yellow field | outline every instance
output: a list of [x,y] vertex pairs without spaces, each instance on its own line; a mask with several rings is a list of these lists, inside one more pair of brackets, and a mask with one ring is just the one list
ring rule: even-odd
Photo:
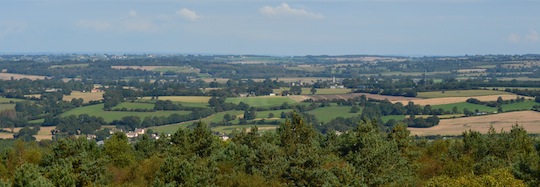
[[[38,131],[38,134],[34,136],[36,139],[38,141],[46,139],[51,140],[52,138],[51,130],[55,129],[55,127],[54,126],[50,126],[48,127],[40,127],[40,131]],[[13,134],[11,133],[0,132],[0,138],[5,139],[11,139],[13,138]],[[22,128],[18,127],[13,129],[14,132],[17,132]],[[8,131],[12,131],[11,130],[10,128],[4,128],[4,130]]]
[[74,98],[82,98],[84,101],[84,103],[87,103],[91,101],[95,101],[102,100],[104,92],[84,92],[74,91],[70,94],[72,95],[64,95],[63,100],[66,101],[70,101]]
[[[419,99],[415,99],[417,100],[409,99],[404,100],[390,101],[393,103],[402,102],[400,103],[406,104],[410,101],[414,102],[415,104],[422,105],[437,105],[448,104],[466,102],[467,99],[471,98],[475,98],[481,101],[495,101],[500,97],[505,100],[516,99],[518,95],[514,95],[508,94],[506,95],[495,95],[487,96],[465,97],[449,97],[441,98]],[[527,99],[532,99],[529,97],[524,97]]]
[[[174,102],[178,102],[195,103],[208,103],[208,102],[211,97],[205,96],[161,96],[160,95],[159,100],[169,100]],[[144,97],[143,100],[149,100],[152,98],[150,97]]]
[[524,127],[527,132],[530,133],[536,134],[540,133],[540,113],[532,111],[521,111],[519,112],[511,112],[498,114],[479,116],[450,119],[442,119],[438,125],[430,128],[407,128],[411,131],[411,135],[425,136],[428,135],[461,135],[465,131],[471,129],[485,134],[492,125],[498,133],[502,129],[506,131],[509,131],[513,125],[518,124]]
[[0,73],[0,79],[3,80],[10,80],[11,78],[16,79],[16,80],[25,78],[33,80],[42,80],[46,78],[46,76],[28,75],[19,74],[7,73]]

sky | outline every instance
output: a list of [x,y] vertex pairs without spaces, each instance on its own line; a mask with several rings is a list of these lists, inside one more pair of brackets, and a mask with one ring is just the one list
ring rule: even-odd
[[377,55],[437,55],[536,54],[540,52],[540,0],[284,0],[280,1],[270,0],[0,0],[0,54],[21,53],[167,53],[190,54],[243,54],[266,55],[348,55],[356,54]]

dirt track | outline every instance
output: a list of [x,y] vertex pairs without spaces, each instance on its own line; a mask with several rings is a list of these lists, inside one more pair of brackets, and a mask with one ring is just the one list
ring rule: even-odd
[[480,116],[449,119],[444,119],[440,121],[439,125],[429,128],[407,128],[411,131],[411,135],[417,135],[421,136],[426,135],[461,135],[465,131],[471,129],[485,134],[492,125],[498,133],[502,129],[505,131],[509,131],[513,125],[518,124],[526,129],[528,133],[532,133],[536,134],[540,133],[540,112],[528,111],[521,111],[519,112],[513,112],[489,115]]

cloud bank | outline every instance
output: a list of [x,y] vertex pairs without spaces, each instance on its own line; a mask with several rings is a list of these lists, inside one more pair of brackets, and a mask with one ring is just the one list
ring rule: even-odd
[[320,14],[312,12],[310,12],[304,9],[292,8],[286,3],[282,3],[281,5],[275,7],[267,6],[262,7],[259,11],[262,14],[268,16],[292,16],[309,18],[316,19],[320,19],[324,18],[324,16]]
[[512,33],[507,37],[507,41],[508,41],[512,43],[531,43],[540,41],[540,34],[535,30],[531,29],[527,34],[521,35],[516,33]]
[[195,20],[199,19],[199,15],[194,11],[190,10],[186,8],[183,8],[181,9],[177,11],[176,10],[176,14],[181,16],[186,19],[190,21],[197,21]]

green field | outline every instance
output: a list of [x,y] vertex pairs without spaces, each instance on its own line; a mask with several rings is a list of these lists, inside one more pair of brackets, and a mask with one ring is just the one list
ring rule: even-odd
[[293,70],[305,71],[312,72],[321,72],[325,70],[327,68],[324,66],[316,66],[306,65],[302,65],[304,66],[290,67],[286,67],[286,69]]
[[452,111],[453,107],[457,107],[459,113],[463,113],[463,109],[466,108],[470,110],[470,111],[474,111],[477,109],[482,112],[486,112],[490,113],[498,110],[497,109],[497,108],[485,106],[485,105],[474,104],[465,102],[461,102],[463,103],[458,103],[439,105],[433,105],[432,108],[434,109],[438,109],[440,108],[446,111]]
[[280,118],[281,113],[284,112],[286,113],[294,111],[291,109],[284,109],[282,110],[275,110],[261,111],[257,111],[256,114],[256,118],[268,118],[269,114],[272,113],[274,114],[274,118]]
[[434,98],[453,97],[469,97],[480,96],[497,95],[512,94],[507,92],[502,91],[486,90],[454,90],[452,91],[447,91],[441,92],[443,91],[427,92],[418,92],[418,93],[417,97],[422,98]]
[[181,123],[179,124],[175,124],[159,126],[150,127],[149,129],[152,129],[153,131],[161,134],[162,133],[168,133],[172,134],[176,132],[179,128],[186,128],[193,123]]
[[351,106],[333,106],[317,108],[308,112],[309,113],[315,116],[319,122],[329,122],[329,121],[338,117],[342,117],[346,118],[356,116],[361,114],[362,113],[361,109],[358,113],[349,113]]
[[119,120],[124,117],[129,116],[138,116],[141,120],[148,116],[149,117],[165,117],[175,113],[182,114],[189,114],[189,111],[167,111],[145,112],[137,112],[115,111],[103,111],[103,104],[98,104],[94,105],[76,108],[68,111],[62,114],[63,117],[71,115],[75,115],[86,114],[93,116],[103,117],[106,122],[111,122],[114,120]]
[[[233,132],[232,131],[236,130],[240,131],[243,129],[249,130],[250,129],[256,125],[234,125],[230,126],[221,126],[212,128],[212,131],[216,132],[229,134]],[[274,130],[276,130],[274,129],[280,126],[278,125],[257,125],[258,129],[259,132],[263,131]]]
[[[161,96],[157,98],[160,100],[169,100],[174,102],[191,103],[203,103],[207,104],[209,100],[212,97],[206,96]],[[144,97],[143,100],[151,100],[151,97]]]
[[509,104],[504,104],[501,106],[503,110],[503,111],[507,111],[524,110],[531,110],[533,106],[538,105],[540,105],[540,103],[538,103],[532,100],[525,100],[524,102]]
[[87,67],[90,65],[85,63],[83,64],[73,64],[57,65],[53,65],[49,67],[51,68],[82,68]]
[[277,96],[260,96],[258,97],[246,97],[232,98],[228,98],[227,97],[226,102],[238,104],[241,102],[243,102],[247,104],[252,107],[265,107],[278,106],[286,102],[290,104],[293,104],[298,102],[287,97]]
[[[318,88],[316,93],[314,94],[319,95],[323,95],[340,94],[344,94],[351,93],[351,90],[349,89],[338,89],[322,88]],[[290,88],[280,88],[278,89],[273,89],[273,93],[280,94],[285,90],[290,90]],[[302,95],[309,95],[311,94],[310,90],[312,89],[310,88],[302,88]]]
[[13,110],[15,109],[15,105],[17,104],[0,104],[0,111],[6,110],[10,109]]
[[199,73],[200,71],[200,69],[196,68],[194,68],[186,66],[167,66],[165,67],[161,67],[153,69],[152,71],[165,72],[171,72],[188,73]]
[[0,103],[11,103],[25,101],[24,99],[8,98],[0,97]]
[[129,110],[132,109],[153,109],[155,105],[154,104],[146,103],[124,102],[112,108],[113,110],[116,109],[120,109],[125,108]]

